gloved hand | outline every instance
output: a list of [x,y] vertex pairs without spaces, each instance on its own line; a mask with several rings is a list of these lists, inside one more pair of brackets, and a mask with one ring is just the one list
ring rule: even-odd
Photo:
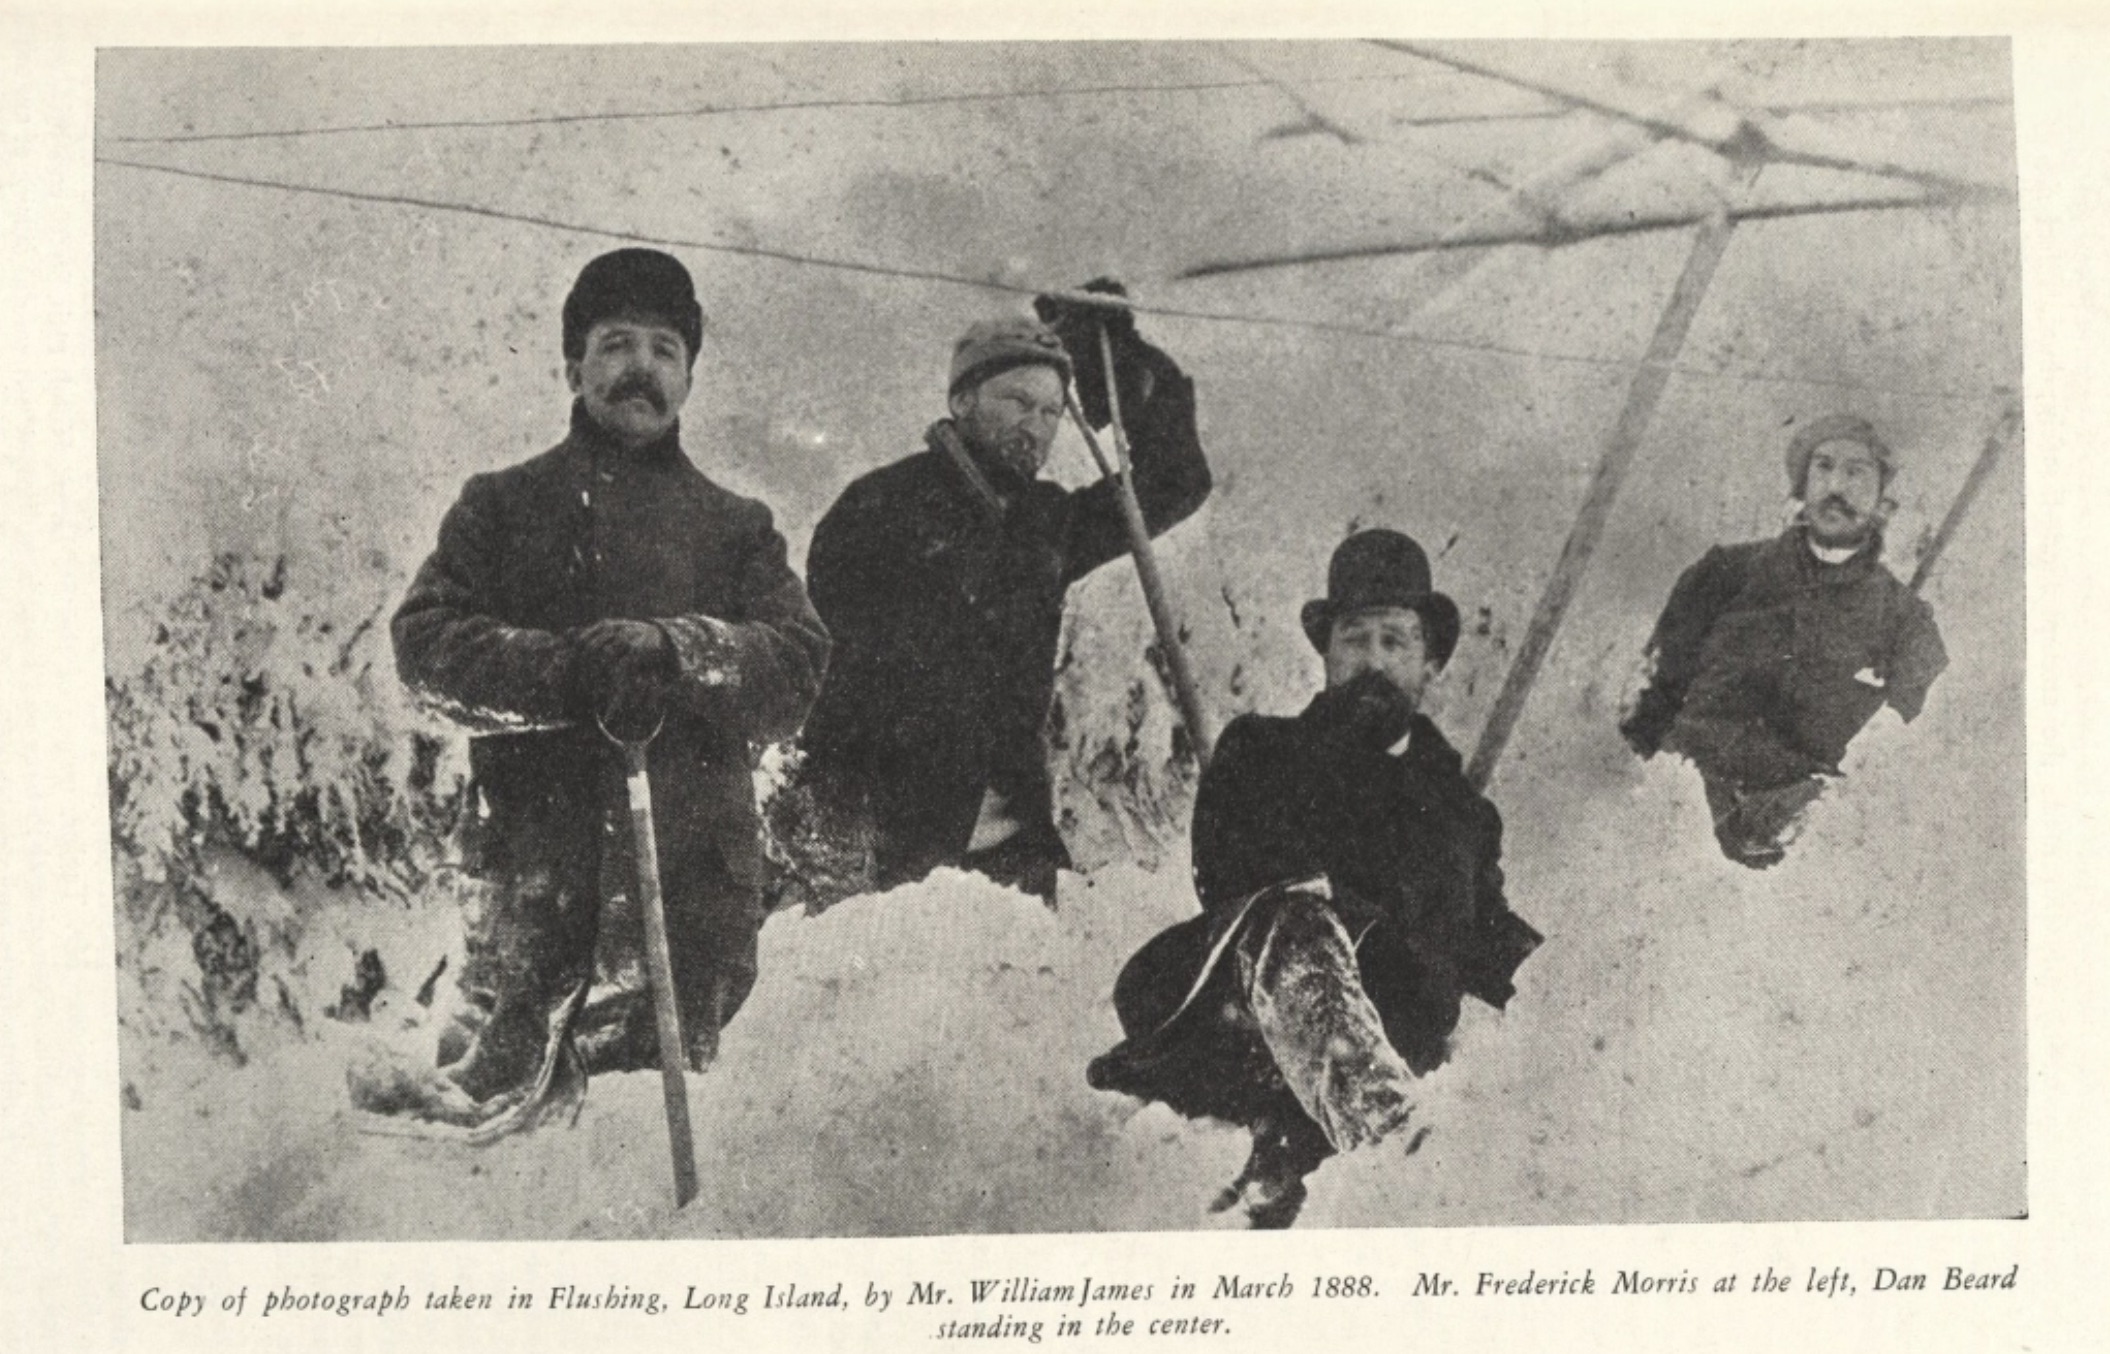
[[662,720],[678,667],[674,649],[665,632],[651,622],[610,618],[591,624],[575,634],[576,680],[588,708],[618,736],[636,738],[648,736]]
[[[1179,369],[1170,357],[1137,334],[1134,312],[1125,306],[1099,305],[1044,294],[1033,301],[1037,316],[1054,330],[1070,356],[1080,404],[1088,421],[1095,427],[1106,427],[1111,420],[1099,334],[1104,328],[1113,356],[1124,423],[1143,407],[1167,372],[1177,374]],[[1085,284],[1079,291],[1126,298],[1126,288],[1116,280],[1100,277]]]
[[1660,749],[1677,710],[1651,688],[1639,696],[1631,710],[1627,711],[1618,726],[1621,735],[1639,758],[1649,759]]
[[1306,715],[1322,736],[1344,748],[1386,749],[1406,733],[1415,710],[1412,703],[1392,682],[1376,671],[1366,671],[1347,683],[1321,692],[1313,701]]

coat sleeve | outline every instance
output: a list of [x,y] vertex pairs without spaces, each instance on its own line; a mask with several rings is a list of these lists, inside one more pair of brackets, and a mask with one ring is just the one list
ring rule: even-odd
[[[1138,383],[1150,391],[1137,407],[1122,410],[1130,444],[1134,490],[1150,536],[1154,538],[1195,513],[1212,489],[1212,477],[1197,431],[1194,383],[1163,352],[1142,344],[1146,371]],[[1066,582],[1073,582],[1129,550],[1129,541],[1117,484],[1104,478],[1074,494],[1066,550]]]
[[1227,910],[1252,893],[1273,884],[1298,880],[1320,873],[1325,869],[1318,844],[1310,834],[1296,831],[1287,811],[1296,790],[1279,783],[1264,752],[1265,736],[1253,716],[1243,716],[1226,726],[1199,784],[1193,816],[1192,858],[1196,889],[1205,911]]
[[1476,912],[1473,939],[1459,966],[1462,990],[1499,1009],[1515,994],[1514,973],[1544,939],[1541,933],[1510,909],[1505,894],[1505,879],[1500,862],[1503,827],[1499,813],[1491,803],[1483,803],[1482,846],[1476,872]]
[[1698,671],[1706,639],[1723,610],[1733,601],[1739,588],[1735,569],[1728,553],[1717,546],[1680,575],[1644,651],[1650,677],[1619,729],[1638,755],[1647,758],[1659,751],[1684,705],[1689,688]]
[[1887,700],[1907,723],[1918,716],[1935,679],[1946,669],[1948,657],[1929,605],[1923,598],[1908,594],[1893,642],[1887,682]]
[[573,645],[556,632],[505,624],[495,613],[507,530],[495,481],[486,476],[472,476],[443,520],[436,548],[423,564],[390,625],[399,676],[422,703],[478,732],[515,731],[561,723],[572,715]]
[[759,746],[794,735],[818,695],[830,652],[830,640],[801,583],[787,563],[787,546],[765,505],[744,503],[737,531],[744,541],[733,603],[724,617],[697,613],[655,618],[676,651],[678,700],[713,727]]

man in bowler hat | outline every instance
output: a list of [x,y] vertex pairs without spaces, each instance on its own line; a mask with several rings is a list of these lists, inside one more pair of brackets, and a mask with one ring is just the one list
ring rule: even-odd
[[1088,1068],[1091,1085],[1162,1101],[1181,1114],[1227,1120],[1252,1130],[1251,1158],[1214,1208],[1243,1206],[1253,1227],[1288,1227],[1306,1199],[1304,1177],[1334,1152],[1383,1140],[1408,1124],[1410,1079],[1443,1063],[1465,994],[1501,1008],[1514,993],[1513,974],[1542,937],[1509,909],[1502,887],[1500,814],[1463,776],[1461,759],[1418,706],[1459,641],[1459,608],[1432,585],[1426,553],[1408,535],[1380,528],[1349,536],[1331,559],[1327,596],[1304,606],[1302,627],[1325,661],[1325,688],[1295,717],[1243,714],[1225,729],[1197,791],[1192,858],[1202,913],[1155,936],[1123,968],[1113,998],[1127,1038]]
[[1746,867],[1765,868],[1782,860],[1802,814],[1836,775],[1851,738],[1886,704],[1908,722],[1916,717],[1948,658],[1929,606],[1882,565],[1883,526],[1893,505],[1887,490],[1896,469],[1892,451],[1866,419],[1834,414],[1808,423],[1793,435],[1784,454],[1789,490],[1799,506],[1794,523],[1778,538],[1713,548],[1679,577],[1648,644],[1649,681],[1621,723],[1622,734],[1643,759],[1663,749],[1686,755],[1699,767],[1721,852]]
[[[400,676],[416,695],[470,728],[481,874],[491,885],[490,935],[464,976],[474,1032],[436,1079],[434,1102],[446,1114],[473,1120],[572,1053],[569,1019],[591,977],[602,899],[636,881],[620,754],[610,736],[650,740],[648,755],[673,972],[689,1064],[700,1069],[755,980],[762,860],[752,774],[761,748],[795,733],[821,685],[830,645],[765,505],[721,488],[695,467],[682,443],[679,413],[691,390],[703,319],[688,271],[669,254],[629,247],[587,263],[562,308],[562,355],[572,403],[568,436],[530,461],[469,478],[391,625]],[[601,1046],[604,1067],[656,1066],[658,1048],[648,1002],[636,1001]]]

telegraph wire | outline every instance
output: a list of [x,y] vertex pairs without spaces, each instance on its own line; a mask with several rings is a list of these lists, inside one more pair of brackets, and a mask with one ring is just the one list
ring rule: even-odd
[[[1276,87],[1264,78],[1198,80],[1190,83],[1139,83],[981,91],[886,98],[840,98],[730,104],[710,104],[676,108],[547,114],[505,118],[394,121],[232,131],[108,136],[100,139],[106,144],[188,144],[434,130],[479,130],[608,122],[693,119],[724,115],[827,110],[881,110],[1026,100],[1132,94],[1168,94]],[[1436,115],[1406,121],[1398,125],[1439,125],[1517,120],[1544,120],[1564,115],[1566,109],[1536,109],[1501,113]],[[1416,81],[1412,74],[1328,78],[1314,84],[1396,84]]]
[[[905,280],[941,284],[1029,297],[1061,290],[995,278],[829,257],[767,247],[659,235],[462,202],[285,181],[98,155],[95,164],[243,187],[461,215],[619,241],[737,256]],[[1131,301],[1130,308],[1141,314],[1203,322],[1242,324],[1362,337],[1405,344],[1612,370],[1631,369],[1640,359],[1554,351],[1336,321],[1213,310]],[[1845,379],[1730,370],[1673,364],[1669,369],[1679,375],[1751,383],[1827,387],[1943,399],[1978,400],[1986,392],[1888,386]],[[1996,383],[1987,390],[2006,389]]]

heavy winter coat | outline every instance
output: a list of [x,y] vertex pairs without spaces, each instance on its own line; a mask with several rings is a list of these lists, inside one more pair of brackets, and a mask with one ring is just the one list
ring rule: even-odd
[[[648,753],[670,934],[684,998],[703,985],[699,967],[748,967],[760,914],[761,852],[752,774],[760,748],[795,733],[822,681],[830,645],[764,505],[719,488],[690,463],[674,433],[642,450],[620,447],[576,407],[566,441],[523,464],[468,479],[392,623],[399,673],[416,693],[481,734],[470,743],[472,771],[486,811],[485,862],[541,948],[591,947],[607,841],[626,848],[620,755],[599,729],[575,678],[571,632],[604,618],[652,620],[670,637],[679,668],[664,727]],[[573,952],[536,962],[582,962]]]
[[[803,740],[814,776],[857,785],[878,823],[881,882],[913,877],[938,864],[958,862],[969,841],[985,789],[1002,795],[1027,832],[1058,851],[1041,731],[1050,707],[1065,595],[1069,586],[1125,551],[1128,543],[1116,485],[1104,480],[1075,492],[1043,480],[1022,481],[988,458],[974,463],[1004,502],[993,504],[939,442],[951,429],[941,423],[924,451],[853,481],[818,525],[807,560],[813,600],[836,643],[834,666]],[[1195,427],[1193,383],[1162,357],[1150,397],[1129,413],[1135,491],[1151,534],[1159,534],[1194,513],[1212,483]]]
[[1414,715],[1403,753],[1346,742],[1321,722],[1317,701],[1296,719],[1245,715],[1226,727],[1199,788],[1193,826],[1193,871],[1204,912],[1154,937],[1130,960],[1116,984],[1115,1005],[1129,1039],[1090,1069],[1093,1085],[1165,1101],[1177,1111],[1251,1123],[1259,1112],[1296,1113],[1276,1082],[1253,1075],[1252,1039],[1224,1014],[1243,1002],[1231,964],[1204,969],[1228,928],[1242,921],[1247,900],[1273,886],[1324,875],[1356,950],[1362,985],[1382,1018],[1387,1038],[1417,1074],[1441,1064],[1467,993],[1499,1008],[1514,994],[1513,974],[1541,937],[1506,904],[1500,860],[1502,825],[1498,811],[1463,778],[1461,758],[1426,717]]
[[1712,777],[1746,788],[1769,788],[1822,772],[1835,773],[1850,741],[1884,703],[1910,722],[1948,659],[1928,604],[1903,586],[1880,562],[1880,537],[1841,564],[1826,564],[1811,552],[1803,526],[1774,539],[1711,549],[1678,579],[1649,643],[1653,677],[1621,729],[1643,756],[1664,748],[1685,753]]

